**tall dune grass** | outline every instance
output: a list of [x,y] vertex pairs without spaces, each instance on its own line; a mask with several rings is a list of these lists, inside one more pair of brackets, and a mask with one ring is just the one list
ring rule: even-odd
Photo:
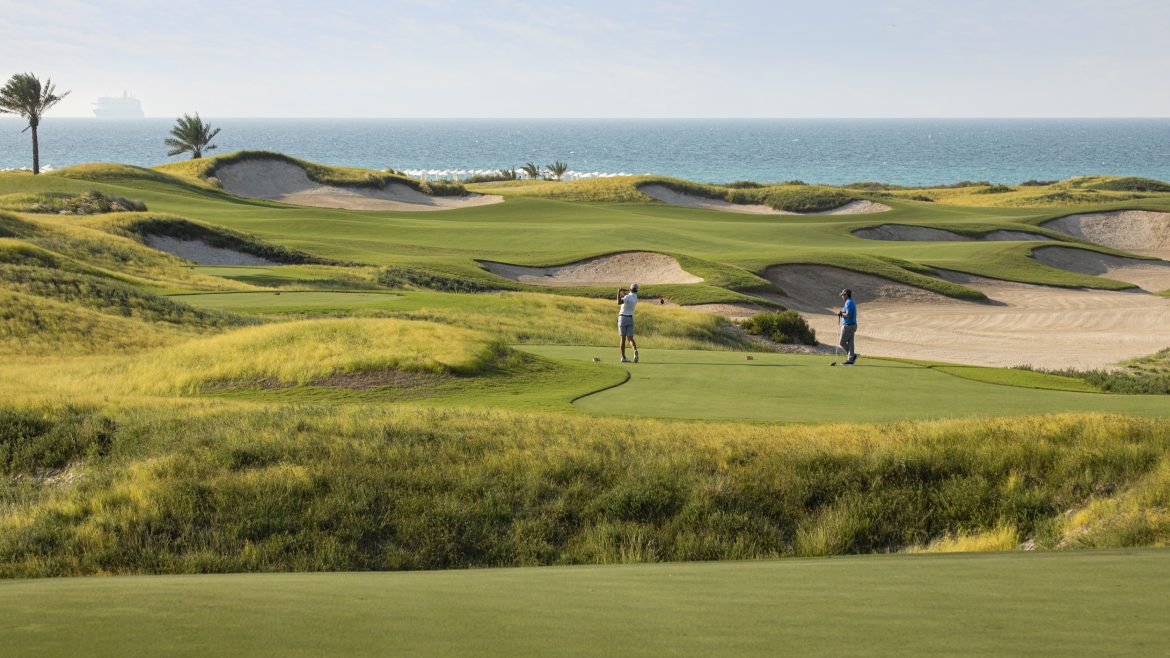
[[554,414],[413,407],[300,407],[201,403],[176,413],[167,406],[117,412],[51,407],[8,408],[0,417],[0,437],[30,418],[43,418],[40,431],[20,434],[33,442],[63,423],[101,428],[105,448],[67,447],[80,478],[67,485],[37,478],[37,451],[11,469],[0,507],[0,576],[27,576],[110,573],[389,569],[759,558],[948,548],[1001,550],[1023,541],[1044,550],[1076,546],[1138,546],[1166,544],[1170,535],[1163,510],[1170,506],[1170,422],[1116,417],[1082,416],[865,425],[781,426],[610,419]]
[[395,370],[416,373],[475,373],[499,358],[504,347],[489,335],[446,325],[390,319],[340,319],[300,321],[247,328],[200,340],[191,341],[164,351],[147,354],[128,364],[117,380],[126,388],[149,394],[197,393],[210,388],[303,385],[335,375]]

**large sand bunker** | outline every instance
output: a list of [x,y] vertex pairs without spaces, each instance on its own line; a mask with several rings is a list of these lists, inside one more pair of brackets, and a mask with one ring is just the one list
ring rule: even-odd
[[300,166],[283,160],[273,159],[250,159],[217,167],[215,174],[225,191],[238,196],[265,199],[306,206],[361,210],[429,211],[454,209],[498,203],[504,199],[500,196],[472,194],[467,196],[437,197],[424,194],[404,184],[390,183],[381,189],[373,187],[345,187],[321,184],[311,180]]
[[884,224],[879,226],[864,228],[853,231],[853,235],[864,239],[894,241],[927,241],[931,242],[946,241],[1011,241],[1044,240],[1050,239],[1037,233],[1009,230],[997,230],[989,232],[978,237],[974,237],[936,228],[896,224]]
[[526,284],[550,286],[626,286],[634,282],[641,284],[674,284],[697,283],[703,280],[685,271],[673,257],[653,252],[622,252],[588,259],[560,266],[546,267],[531,267],[488,261],[480,261],[488,270],[498,275]]
[[1170,213],[1134,210],[1072,215],[1042,223],[1044,227],[1059,231],[1097,244],[1142,255],[1156,257],[1170,260]]
[[176,256],[201,265],[240,266],[279,265],[279,263],[254,255],[231,249],[216,247],[199,240],[185,240],[167,236],[153,235],[145,235],[144,240],[147,246]]
[[766,205],[758,204],[736,204],[725,201],[679,192],[663,185],[649,184],[638,187],[639,191],[655,199],[671,205],[745,214],[782,215],[810,214],[815,215],[843,215],[877,213],[890,210],[890,206],[866,200],[855,200],[837,208],[822,212],[808,213],[796,213],[778,210]]
[[1148,291],[1155,292],[1170,289],[1170,263],[1163,261],[1152,261],[1109,255],[1086,249],[1053,246],[1036,248],[1031,255],[1038,261],[1050,266],[1074,272],[1132,283]]
[[951,300],[941,294],[879,277],[840,268],[816,265],[776,265],[765,269],[764,277],[783,290],[785,294],[778,300],[785,306],[803,311],[823,312],[827,309],[841,306],[839,294],[842,289],[851,288],[856,303],[887,302],[928,304]]
[[[839,299],[829,297],[845,286],[871,296],[869,302],[859,295],[857,350],[864,358],[866,354],[1004,367],[1025,364],[1049,368],[1104,368],[1128,358],[1151,354],[1170,345],[1163,326],[1170,300],[1142,293],[1058,288],[1001,281],[952,272],[940,273],[946,279],[985,293],[992,303],[964,302],[924,291],[910,295],[882,295],[882,287],[870,292],[866,276],[835,268],[814,266],[772,268],[770,279],[785,289],[801,309],[822,342],[833,343],[837,335]],[[884,283],[896,291],[902,284]]]

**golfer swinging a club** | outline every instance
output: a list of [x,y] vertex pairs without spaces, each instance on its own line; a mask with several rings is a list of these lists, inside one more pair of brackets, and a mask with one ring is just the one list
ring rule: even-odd
[[628,363],[631,361],[626,358],[626,345],[628,337],[634,355],[633,362],[637,363],[639,359],[637,344],[634,338],[634,312],[638,299],[637,295],[638,283],[632,283],[628,291],[624,288],[620,288],[617,293],[617,302],[619,306],[618,327],[621,340],[620,344],[621,358],[621,363]]
[[857,324],[857,308],[852,296],[852,290],[846,287],[838,295],[845,301],[842,310],[838,312],[841,324],[840,347],[847,353],[847,360],[842,365],[850,366],[854,364],[857,358],[854,347]]

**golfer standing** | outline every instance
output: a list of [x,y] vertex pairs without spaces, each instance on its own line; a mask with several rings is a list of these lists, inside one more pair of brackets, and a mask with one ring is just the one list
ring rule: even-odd
[[620,339],[621,363],[627,363],[631,362],[626,357],[626,345],[628,337],[634,355],[633,362],[637,363],[639,359],[638,350],[634,336],[634,312],[638,299],[637,295],[638,283],[632,283],[628,291],[624,288],[619,289],[617,295],[617,302],[619,306],[618,324]]
[[857,308],[852,296],[852,289],[846,288],[841,291],[839,296],[844,300],[843,309],[837,313],[841,321],[840,345],[848,357],[841,365],[853,365],[857,358],[854,347],[857,327]]

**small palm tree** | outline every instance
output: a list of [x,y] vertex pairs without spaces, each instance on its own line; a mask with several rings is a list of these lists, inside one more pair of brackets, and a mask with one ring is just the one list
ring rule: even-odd
[[560,181],[568,169],[568,164],[562,161],[557,161],[554,163],[546,166],[546,168],[551,177],[558,181]]
[[165,139],[165,144],[173,149],[168,152],[168,156],[173,156],[191,151],[193,159],[201,158],[204,151],[214,150],[218,147],[210,142],[220,131],[219,127],[212,130],[210,124],[203,123],[197,112],[193,117],[186,114],[181,118],[177,119],[175,126],[170,131],[172,138]]
[[500,177],[506,180],[515,180],[517,177],[517,170],[514,166],[510,168],[504,168],[499,170]]
[[0,90],[0,113],[17,114],[29,121],[26,130],[31,130],[33,157],[33,174],[40,174],[39,157],[38,127],[42,116],[53,106],[68,95],[69,90],[57,95],[54,86],[48,78],[43,86],[34,73],[14,74]]
[[537,165],[531,162],[529,162],[520,169],[531,179],[535,180],[541,178],[541,168]]

